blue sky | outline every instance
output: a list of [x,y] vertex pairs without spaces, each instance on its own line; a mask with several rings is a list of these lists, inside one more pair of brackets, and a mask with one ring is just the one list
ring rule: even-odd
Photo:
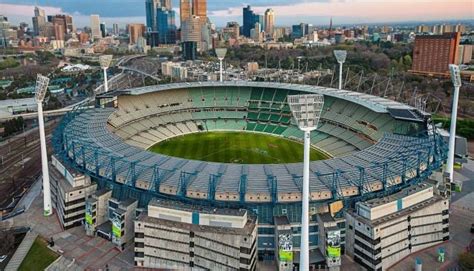
[[[448,20],[459,20],[472,19],[474,1],[470,0],[340,0],[249,0],[245,1],[225,0],[208,0],[208,8],[209,16],[216,25],[221,26],[230,21],[241,22],[242,7],[249,4],[259,13],[263,13],[265,9],[271,7],[276,11],[276,25],[289,25],[304,22],[320,25],[328,24],[330,16],[336,24],[352,24],[386,22]],[[6,15],[12,23],[23,21],[30,23],[34,5],[38,5],[45,8],[47,14],[66,13],[73,15],[75,23],[79,28],[89,23],[89,14],[99,14],[104,21],[109,25],[116,22],[122,25],[132,22],[145,22],[144,0],[0,0],[0,14]],[[179,12],[179,0],[172,0],[174,9]]]

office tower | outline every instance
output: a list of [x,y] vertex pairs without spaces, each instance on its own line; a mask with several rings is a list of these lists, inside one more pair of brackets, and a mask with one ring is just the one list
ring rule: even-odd
[[459,50],[460,34],[458,31],[453,33],[446,33],[442,35],[419,35],[415,37],[413,56],[412,72],[417,73],[433,75],[448,75],[448,64],[458,64],[459,59],[458,54]]
[[[429,26],[424,25],[420,25],[418,26],[417,27],[416,32],[419,33],[426,33],[430,32],[430,30]],[[435,31],[434,31],[432,32],[437,32]]]
[[192,15],[197,16],[200,18],[202,24],[205,24],[207,21],[207,0],[193,0],[192,3]]
[[191,16],[191,5],[189,0],[180,0],[180,19],[181,29],[183,26],[184,22],[188,20]]
[[34,12],[35,16],[32,18],[33,28],[34,35],[38,36],[43,34],[42,31],[44,26],[46,22],[45,14],[44,10],[41,9],[37,7],[35,7]]
[[143,24],[130,24],[128,25],[129,39],[129,44],[136,44],[140,36],[142,38],[145,32],[145,25]]
[[65,32],[64,25],[60,23],[53,23],[54,31],[54,36],[56,40],[65,40]]
[[102,36],[100,29],[100,19],[99,15],[92,15],[90,16],[91,28],[91,38],[94,39],[100,39]]
[[292,37],[295,38],[301,38],[308,34],[309,28],[308,24],[302,23],[298,24],[300,25],[293,25],[292,28]]
[[107,35],[106,25],[105,22],[101,22],[103,23],[100,23],[100,27],[101,35],[102,37],[106,37]]
[[248,6],[243,8],[243,21],[242,34],[247,37],[250,37],[251,32],[250,34],[251,29],[255,26],[255,14],[251,8],[251,7],[249,4]]
[[222,29],[222,36],[223,40],[227,41],[231,38],[236,39],[239,37],[240,33],[240,27],[238,23],[236,22],[228,22],[225,28]]
[[175,15],[175,11],[171,10],[162,7],[157,9],[157,17],[156,22],[157,20],[158,34],[158,40],[159,44],[174,44],[176,41],[176,34]]
[[146,24],[147,30],[148,32],[153,31],[158,31],[157,20],[156,21],[157,11],[160,8],[164,8],[167,10],[171,10],[171,0],[146,0],[145,2],[146,16]]
[[181,27],[181,38],[183,42],[193,41],[199,43],[201,40],[201,29],[200,18],[197,16],[192,16],[185,20],[182,26]]
[[273,34],[274,27],[275,21],[275,14],[273,10],[271,9],[267,9],[265,13],[265,32],[270,35]]
[[113,34],[115,35],[119,35],[119,28],[117,23],[114,23],[113,26]]

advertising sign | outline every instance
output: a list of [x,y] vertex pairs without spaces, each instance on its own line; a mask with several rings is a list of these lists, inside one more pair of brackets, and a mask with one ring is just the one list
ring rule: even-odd
[[282,262],[289,262],[293,261],[293,236],[290,234],[280,234],[278,238],[279,246],[279,260]]
[[338,230],[334,231],[328,231],[327,246],[327,253],[328,257],[333,258],[339,258],[341,255],[341,241],[340,232],[341,231]]

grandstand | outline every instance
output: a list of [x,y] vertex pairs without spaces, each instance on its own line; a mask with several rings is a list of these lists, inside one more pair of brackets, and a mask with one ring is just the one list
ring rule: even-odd
[[437,134],[430,131],[428,123],[430,116],[411,107],[379,97],[337,89],[299,85],[252,82],[199,82],[151,86],[121,91],[117,95],[116,107],[87,109],[79,109],[66,116],[54,136],[55,151],[73,166],[90,175],[102,186],[108,186],[114,189],[114,197],[130,197],[138,199],[143,207],[153,197],[177,198],[196,203],[244,207],[256,211],[260,225],[271,224],[274,215],[287,214],[291,223],[299,223],[301,218],[302,163],[282,164],[239,164],[219,163],[189,160],[152,153],[146,150],[158,142],[182,135],[210,131],[237,131],[269,134],[294,140],[302,140],[302,132],[295,126],[287,101],[287,95],[306,93],[323,94],[325,101],[318,130],[312,134],[311,144],[331,157],[331,159],[310,162],[310,184],[311,210],[327,209],[327,203],[342,200],[349,203],[362,198],[395,192],[403,187],[423,180],[440,167],[445,155],[445,147]]

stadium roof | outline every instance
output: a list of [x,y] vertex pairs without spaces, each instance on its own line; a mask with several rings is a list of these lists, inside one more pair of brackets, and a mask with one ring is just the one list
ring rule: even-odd
[[372,95],[346,90],[341,90],[333,88],[317,86],[297,84],[266,82],[242,81],[228,81],[220,82],[209,81],[205,82],[191,82],[156,85],[130,89],[126,90],[122,90],[116,94],[121,95],[125,94],[132,95],[138,95],[160,91],[174,89],[191,88],[228,86],[243,87],[264,87],[279,89],[288,89],[327,95],[357,103],[370,109],[378,113],[389,113],[388,109],[411,110],[409,111],[418,110],[408,105],[384,98]]

